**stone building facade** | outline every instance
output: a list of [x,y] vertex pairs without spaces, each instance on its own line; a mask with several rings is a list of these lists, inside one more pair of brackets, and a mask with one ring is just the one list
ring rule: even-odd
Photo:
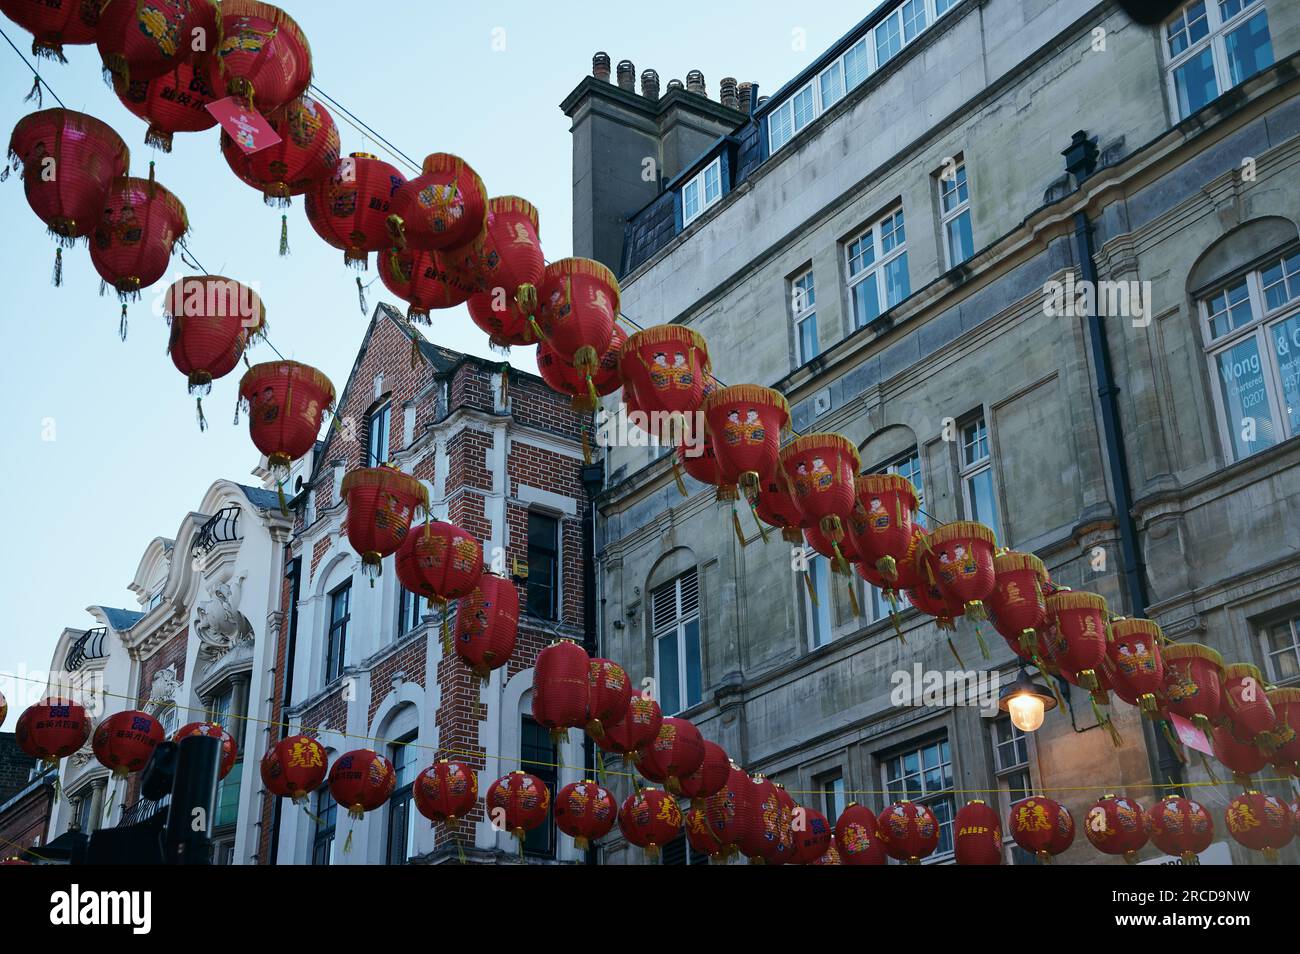
[[[353,823],[322,786],[305,812],[269,797],[264,801],[262,858],[268,863],[364,864],[510,861],[519,855],[512,835],[494,828],[483,816],[481,797],[492,780],[522,766],[556,787],[577,779],[588,759],[578,735],[556,747],[531,719],[532,666],[538,651],[559,636],[586,641],[584,526],[590,529],[591,505],[582,481],[583,441],[591,416],[576,413],[534,374],[432,345],[387,303],[377,306],[338,404],[337,421],[318,448],[315,465],[299,493],[282,606],[287,629],[278,651],[271,732],[314,731],[332,759],[350,750],[369,747],[391,758],[398,772],[397,790],[387,804]],[[341,484],[348,470],[382,463],[394,465],[424,482],[434,518],[455,523],[480,539],[489,568],[513,577],[522,597],[518,640],[512,660],[481,687],[457,657],[443,655],[441,612],[400,587],[390,556],[371,586],[346,536]],[[415,812],[410,787],[417,773],[440,757],[464,760],[480,774],[480,804],[454,841]],[[582,856],[547,823],[526,844],[529,861],[577,861]]]
[[[1040,555],[1059,584],[1104,594],[1113,612],[1155,618],[1171,639],[1201,641],[1283,683],[1300,680],[1300,340],[1300,6],[1280,0],[1194,0],[1157,28],[1134,25],[1114,3],[1085,0],[887,0],[807,69],[745,112],[686,89],[636,91],[599,75],[582,80],[561,106],[572,122],[575,254],[599,258],[621,275],[623,313],[640,326],[680,321],[707,337],[718,379],[776,387],[789,399],[797,432],[840,431],[859,445],[864,471],[899,470],[921,487],[927,520],[979,519],[995,527],[1001,544]],[[698,483],[680,497],[664,449],[606,447],[597,537],[601,651],[672,694],[676,707],[747,770],[766,774],[832,817],[853,799],[877,809],[905,794],[931,804],[945,826],[937,860],[951,859],[951,816],[974,791],[1006,808],[1015,791],[1105,786],[1150,804],[1166,779],[1207,780],[1199,765],[1178,766],[1150,725],[1121,703],[1112,712],[1123,743],[1115,748],[1079,690],[1029,738],[973,706],[895,706],[890,697],[900,673],[966,668],[1014,676],[1014,657],[994,633],[986,661],[967,621],[955,635],[961,668],[926,616],[905,609],[902,643],[873,592],[834,576],[819,556],[804,572],[788,544],[764,542],[746,513],[737,539],[730,510]],[[1091,276],[1100,322],[1054,293]],[[1230,786],[1194,790],[1221,820]],[[1079,817],[1102,790],[1057,795]],[[1106,861],[1080,837],[1065,862]],[[614,839],[609,860],[635,861]],[[1232,844],[1236,863],[1255,860]],[[683,159],[684,134],[697,154]]]

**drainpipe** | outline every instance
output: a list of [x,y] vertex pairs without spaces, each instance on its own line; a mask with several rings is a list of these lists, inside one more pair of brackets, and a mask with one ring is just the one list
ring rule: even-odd
[[[604,479],[604,465],[603,460],[594,464],[582,466],[580,476],[588,501],[582,522],[584,647],[590,656],[595,656],[599,654],[595,560],[595,531],[596,497],[603,487]],[[594,743],[590,733],[584,733],[584,767],[588,777],[594,777],[595,763]],[[597,865],[597,850],[589,845],[585,855],[585,864]]]
[[[302,557],[288,559],[286,576],[290,581],[289,611],[287,625],[285,677],[282,703],[280,710],[282,723],[284,710],[291,704],[298,621],[298,603],[300,594]],[[273,815],[268,864],[273,865],[278,864],[278,851],[282,806],[283,799],[275,798],[273,805]],[[285,554],[289,556],[289,545],[285,544]],[[283,738],[286,730],[281,729],[279,735]]]
[[[1098,275],[1094,257],[1092,225],[1085,209],[1081,209],[1073,215],[1075,241],[1081,281],[1088,283],[1094,292],[1087,317],[1088,333],[1097,381],[1097,394],[1101,407],[1103,439],[1109,474],[1110,487],[1116,506],[1122,558],[1124,584],[1132,616],[1144,616],[1149,601],[1133,509],[1133,499],[1118,403],[1119,388],[1114,379],[1104,319],[1096,308]],[[1084,130],[1073,134],[1071,145],[1063,151],[1067,172],[1074,177],[1077,190],[1096,169],[1099,150]],[[1151,732],[1147,737],[1148,753],[1153,737],[1155,745],[1154,781],[1158,785],[1183,781],[1183,767],[1161,732]],[[1144,735],[1150,728],[1144,719]]]

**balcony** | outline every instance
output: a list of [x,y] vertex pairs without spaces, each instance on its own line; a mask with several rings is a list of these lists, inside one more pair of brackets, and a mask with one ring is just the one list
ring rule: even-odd
[[85,632],[70,648],[65,662],[64,669],[69,672],[77,671],[89,660],[104,658],[106,654],[104,647],[106,635],[106,627],[100,627]]
[[231,506],[221,510],[207,520],[199,530],[192,546],[192,555],[204,555],[220,544],[240,541],[239,520],[242,509],[237,506]]

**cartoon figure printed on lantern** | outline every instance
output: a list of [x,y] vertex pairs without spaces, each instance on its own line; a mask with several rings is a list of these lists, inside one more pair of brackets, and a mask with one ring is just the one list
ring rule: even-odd
[[348,186],[336,179],[329,185],[329,204],[331,215],[340,218],[350,217],[355,213],[358,191],[355,185]]
[[[513,236],[511,242],[514,245],[525,245],[532,246],[534,243],[526,226],[522,223],[516,223],[513,229]],[[495,252],[491,253],[495,256]]]
[[879,497],[872,497],[869,502],[868,519],[868,525],[874,533],[885,532],[891,525],[893,520]]
[[254,29],[247,18],[241,18],[235,23],[233,31],[228,30],[217,51],[218,56],[224,57],[235,52],[260,53],[267,43],[274,38],[276,30],[262,31]]
[[[1145,642],[1139,640],[1130,645],[1119,646],[1117,662],[1121,670],[1127,677],[1140,673],[1154,673],[1156,666],[1155,658]],[[1092,621],[1089,617],[1088,622],[1090,626]]]
[[444,184],[429,184],[417,193],[417,200],[422,208],[429,210],[432,214],[430,221],[435,232],[442,232],[455,225],[464,214],[464,198],[455,182],[451,182]]
[[951,583],[960,576],[971,576],[978,572],[978,568],[974,555],[968,553],[963,545],[958,544],[953,548],[951,556],[946,548],[939,550],[939,576],[946,583]]
[[403,506],[401,501],[395,496],[391,494],[382,494],[381,499],[381,506],[376,509],[375,518],[375,526],[380,529],[391,531],[399,541],[405,538],[412,512],[412,507]]
[[[297,145],[305,148],[311,144],[322,127],[322,123],[317,105],[314,100],[304,97],[301,101],[300,107],[289,110],[287,130],[293,142]],[[272,171],[282,176],[282,173],[276,171],[275,165],[283,165],[282,161],[272,165]]]
[[1192,677],[1190,671],[1170,666],[1166,670],[1167,675],[1166,694],[1171,701],[1178,702],[1194,698],[1200,693],[1200,687]]
[[871,843],[871,833],[862,825],[855,821],[845,826],[845,847],[851,854],[868,849]]

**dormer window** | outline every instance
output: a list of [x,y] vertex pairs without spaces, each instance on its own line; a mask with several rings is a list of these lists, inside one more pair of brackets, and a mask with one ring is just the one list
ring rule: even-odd
[[686,183],[682,191],[682,204],[683,226],[688,225],[721,198],[722,193],[721,172],[721,157],[715,157],[703,170]]

